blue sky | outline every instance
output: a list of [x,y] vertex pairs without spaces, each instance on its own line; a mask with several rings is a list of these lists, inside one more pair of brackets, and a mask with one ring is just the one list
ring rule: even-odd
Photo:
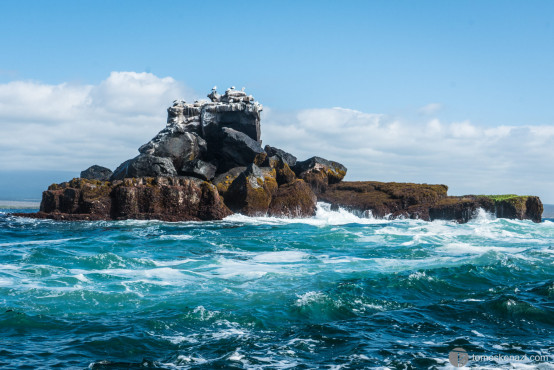
[[246,86],[262,101],[270,101],[275,108],[290,109],[313,107],[345,106],[363,111],[400,112],[439,100],[443,105],[445,118],[470,119],[483,124],[551,124],[554,120],[554,72],[554,3],[547,1],[244,1],[237,2],[198,1],[3,1],[0,5],[1,80],[30,79],[51,83],[70,81],[97,83],[114,71],[151,72],[159,76],[171,76],[200,91],[213,84]]
[[[469,154],[432,152],[399,171],[387,171],[385,167],[396,165],[410,151],[436,145],[448,151],[444,143],[450,136],[424,136],[424,146],[404,146],[402,137],[374,157],[367,151],[369,166],[352,160],[350,176],[390,181],[447,182],[459,193],[475,192],[480,184],[484,192],[507,191],[536,193],[553,203],[551,166],[542,162],[547,161],[554,116],[554,1],[242,1],[238,2],[114,1],[1,1],[0,6],[0,80],[6,96],[13,96],[14,82],[28,82],[27,88],[64,86],[76,89],[107,85],[112,72],[146,72],[160,79],[169,78],[166,101],[161,101],[149,117],[163,116],[172,94],[201,97],[214,85],[245,87],[266,107],[269,137],[291,150],[304,151],[271,128],[293,122],[302,125],[309,121],[307,113],[336,107],[361,113],[386,115],[386,122],[399,122],[406,127],[418,127],[436,119],[459,140],[452,150],[463,151],[467,146],[459,138],[483,138],[485,130],[498,130],[502,127],[532,127],[522,134],[514,128],[508,141],[505,134],[488,134],[495,143],[504,140],[502,145],[487,150],[486,140],[475,151],[475,156],[495,156],[514,163],[472,168],[472,164],[484,160],[468,157],[455,168],[473,177],[473,185],[461,175],[435,175],[450,162],[433,161],[433,156],[455,159]],[[0,123],[7,135],[21,135],[21,126],[42,125],[38,116],[23,120],[4,109],[0,114]],[[120,145],[136,148],[155,134],[162,121],[142,126],[144,135]],[[11,159],[11,166],[0,165],[0,170],[14,170],[14,164],[21,160],[21,170],[33,170],[32,162],[43,169],[44,165],[34,161],[27,150],[26,155]],[[520,175],[522,166],[529,168],[523,180],[541,182],[537,189],[515,183],[510,187],[506,180]],[[72,171],[96,158],[92,154],[79,162],[60,162],[60,167]],[[525,148],[518,148],[518,137],[525,138],[531,132]],[[58,116],[46,112],[40,116],[54,122]],[[345,120],[361,120],[359,113],[351,113]],[[107,99],[96,96],[97,111]],[[324,126],[330,115],[316,115]],[[347,155],[345,151],[335,150],[329,155]],[[537,145],[544,150],[529,154]],[[72,92],[59,95],[66,101]],[[79,125],[80,116],[76,113],[74,125]],[[114,155],[113,163],[125,160]],[[46,155],[37,149],[36,158]],[[118,118],[112,114],[113,125],[117,124]],[[53,98],[46,101],[54,108]]]

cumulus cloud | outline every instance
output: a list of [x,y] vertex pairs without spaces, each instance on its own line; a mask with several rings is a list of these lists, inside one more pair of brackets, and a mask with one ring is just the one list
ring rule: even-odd
[[550,126],[509,126],[481,127],[468,121],[452,122],[443,122],[436,118],[420,122],[415,122],[380,114],[371,114],[343,108],[311,109],[287,114],[265,109],[262,136],[264,143],[280,147],[298,155],[301,160],[315,154],[340,161],[349,168],[347,179],[356,180],[406,181],[411,182],[443,183],[449,185],[451,194],[488,193],[516,193],[541,195],[546,201],[554,202],[554,127]]
[[31,170],[35,169],[50,170],[67,170],[78,171],[96,163],[113,168],[123,161],[137,154],[137,148],[152,137],[163,127],[166,117],[166,109],[175,98],[194,99],[195,93],[170,77],[160,78],[150,73],[112,72],[108,78],[97,85],[88,85],[64,83],[55,86],[32,81],[16,81],[0,85],[0,154],[3,159],[0,163],[0,170]]
[[[545,201],[554,203],[554,126],[505,126],[483,127],[466,120],[446,122],[434,117],[420,116],[420,120],[369,113],[343,108],[309,109],[293,112],[278,111],[265,106],[262,118],[262,137],[264,143],[283,148],[302,159],[317,155],[342,162],[349,168],[347,180],[405,181],[449,184],[451,194],[484,193],[516,193],[541,195]],[[62,170],[79,171],[93,164],[100,164],[113,169],[123,161],[138,154],[137,148],[155,135],[165,124],[167,107],[178,97],[190,101],[197,97],[195,93],[171,77],[161,78],[149,73],[113,72],[107,79],[96,85],[66,84],[52,85],[29,81],[16,81],[0,85],[0,171],[19,170]],[[426,110],[436,112],[440,106]]]

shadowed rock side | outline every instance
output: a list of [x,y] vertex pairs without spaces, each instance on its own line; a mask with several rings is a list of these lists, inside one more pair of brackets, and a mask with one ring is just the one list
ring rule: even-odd
[[493,197],[480,196],[448,197],[446,185],[439,185],[363,182],[342,182],[348,169],[340,163],[315,156],[300,162],[294,155],[268,145],[262,148],[260,118],[263,107],[243,91],[238,91],[232,87],[221,96],[214,87],[208,96],[211,101],[197,101],[191,104],[177,99],[169,109],[166,127],[140,148],[137,156],[122,163],[113,173],[105,167],[93,166],[81,173],[81,178],[50,186],[43,194],[40,212],[21,216],[66,220],[155,219],[170,221],[203,220],[219,220],[233,213],[239,213],[252,216],[305,217],[314,216],[318,200],[331,203],[334,208],[343,207],[362,214],[380,217],[406,217],[427,220],[442,219],[466,222],[481,208],[503,217],[541,221],[542,205],[538,197],[499,196]]

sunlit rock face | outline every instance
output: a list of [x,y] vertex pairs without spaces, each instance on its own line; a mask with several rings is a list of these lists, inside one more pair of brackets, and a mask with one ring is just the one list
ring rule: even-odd
[[[166,170],[167,174],[196,176],[204,180],[211,180],[215,175],[236,167],[247,166],[252,163],[260,164],[267,157],[261,145],[260,113],[264,107],[244,92],[230,88],[221,96],[214,87],[208,96],[210,101],[204,100],[191,103],[176,99],[168,111],[167,125],[150,141],[139,148],[140,154],[170,160],[175,170]],[[135,165],[134,167],[141,167],[140,171],[128,171],[116,170],[112,180],[129,177],[161,176],[159,169],[152,168],[150,172],[147,167]],[[138,161],[144,162],[143,155],[124,163],[126,168]]]

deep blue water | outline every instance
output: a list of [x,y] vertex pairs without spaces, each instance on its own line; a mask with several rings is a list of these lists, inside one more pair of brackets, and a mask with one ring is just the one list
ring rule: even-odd
[[[472,355],[554,355],[554,224],[551,219],[540,224],[492,218],[484,213],[468,224],[406,220],[390,221],[358,218],[344,211],[332,212],[322,205],[313,219],[287,220],[233,216],[223,221],[170,223],[152,221],[88,222],[59,222],[12,217],[0,212],[0,368],[132,368],[136,367],[183,368],[389,368],[396,369],[449,367],[448,353],[459,346]],[[470,367],[551,367],[553,358],[523,362],[499,360],[469,362]]]

